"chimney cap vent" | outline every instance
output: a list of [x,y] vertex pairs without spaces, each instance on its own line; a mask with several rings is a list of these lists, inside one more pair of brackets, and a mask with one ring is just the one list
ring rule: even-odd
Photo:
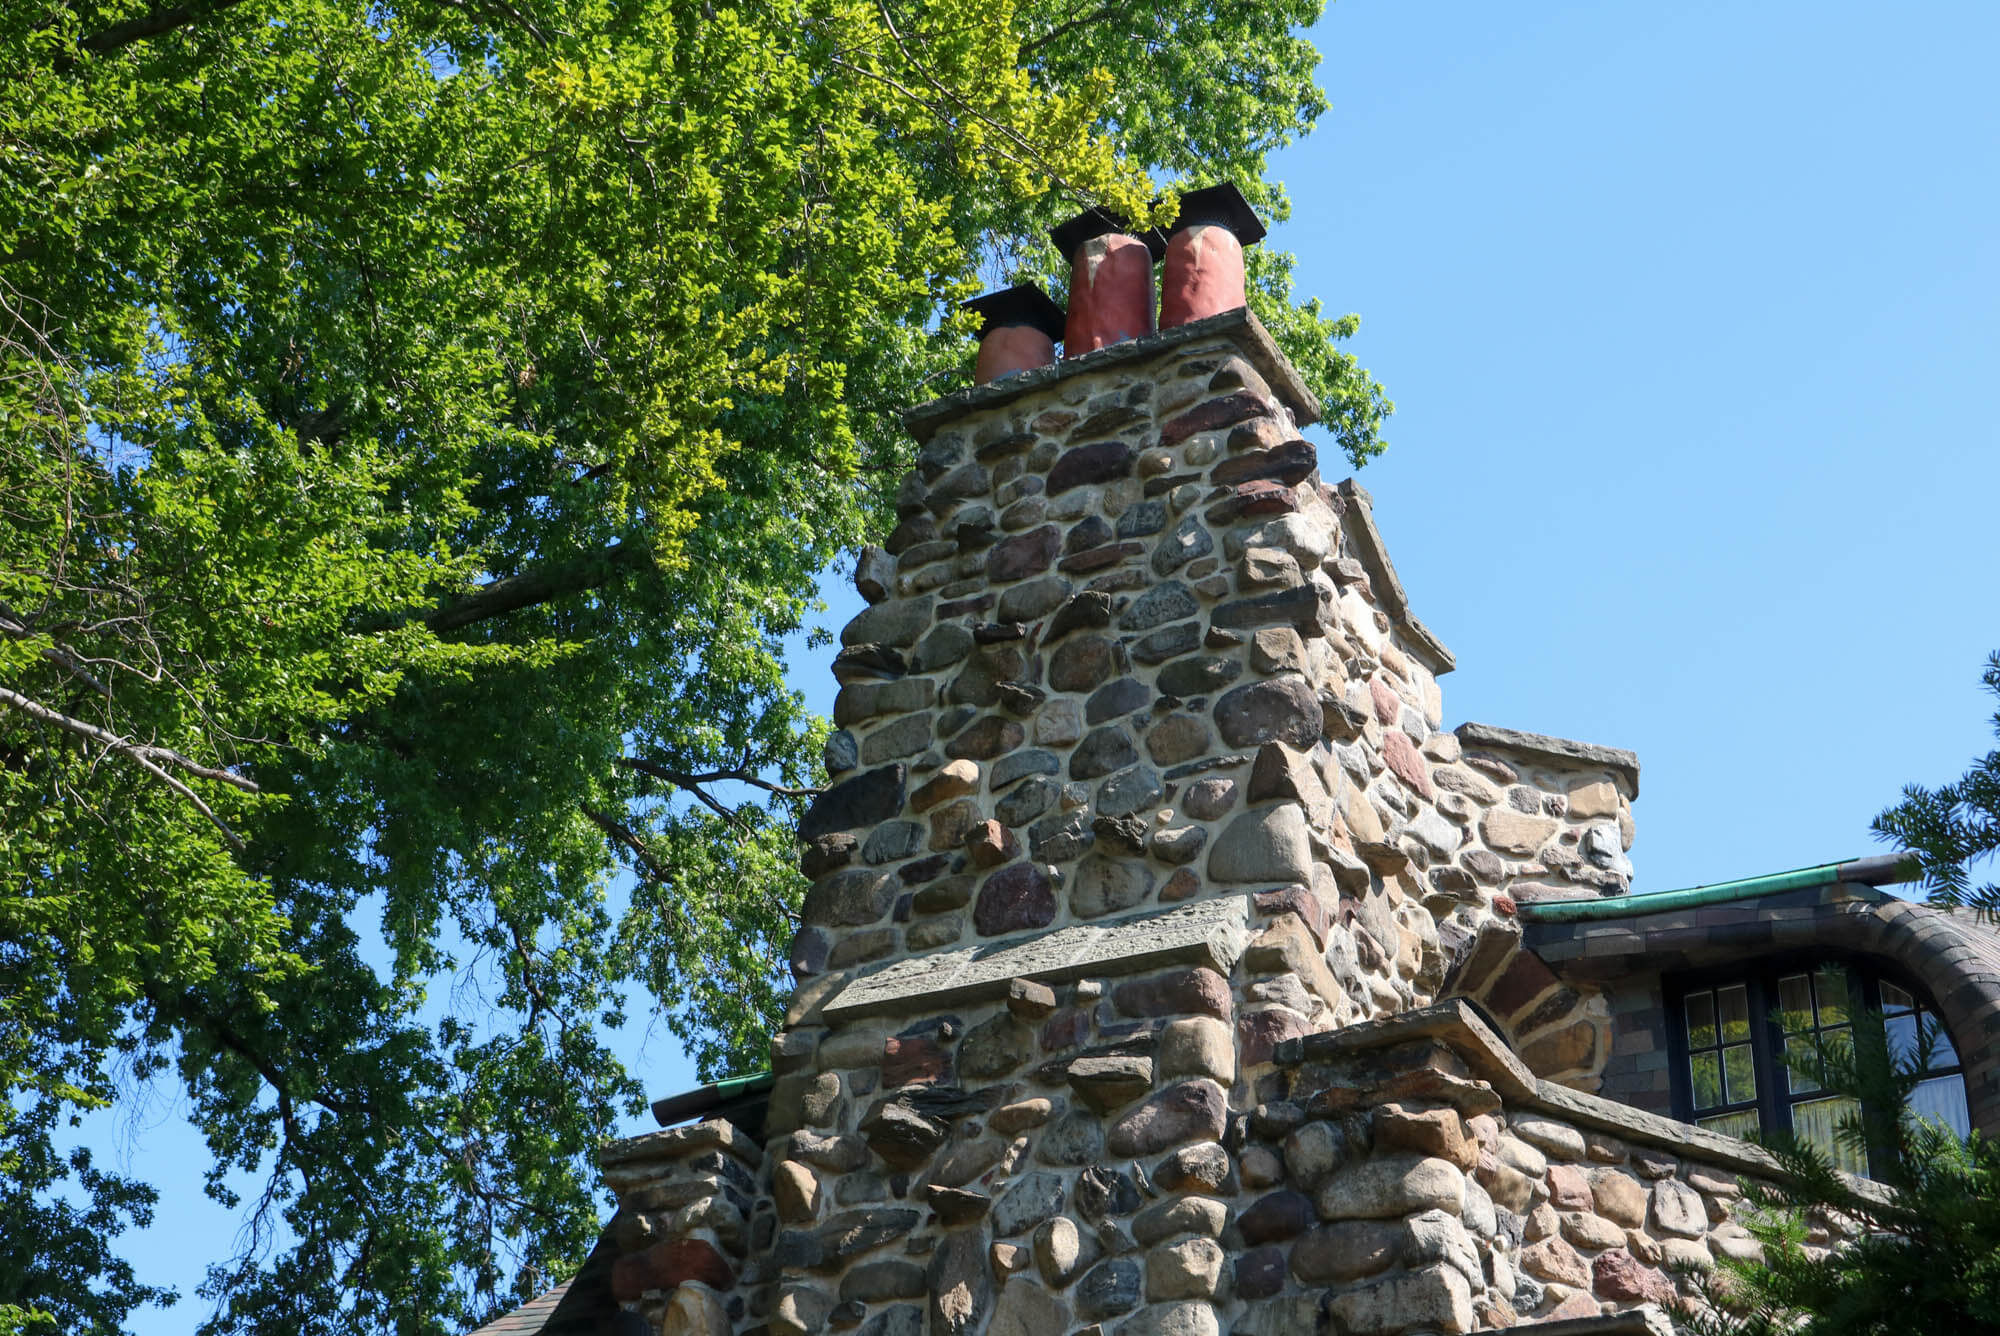
[[1223,226],[1233,233],[1240,244],[1247,247],[1265,238],[1267,229],[1234,183],[1223,183],[1182,193],[1179,214],[1169,230],[1170,234],[1196,224],[1210,224]]
[[1105,209],[1093,206],[1070,220],[1052,229],[1048,235],[1063,255],[1066,263],[1074,263],[1077,250],[1086,242],[1098,236],[1113,233],[1133,235],[1144,242],[1156,264],[1165,255],[1166,237],[1155,227],[1135,232],[1123,216]]
[[995,330],[1010,326],[1025,326],[1038,330],[1055,342],[1063,338],[1066,315],[1063,309],[1037,284],[1029,282],[985,294],[962,303],[962,308],[978,314],[983,319],[978,337],[982,340]]

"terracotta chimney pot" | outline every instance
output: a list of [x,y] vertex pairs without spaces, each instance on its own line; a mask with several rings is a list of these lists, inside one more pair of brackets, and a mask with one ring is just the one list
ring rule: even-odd
[[1142,236],[1131,233],[1124,219],[1095,207],[1051,231],[1051,237],[1071,266],[1071,288],[1064,342],[1064,358],[1073,358],[1120,341],[1150,334],[1156,329],[1153,265],[1165,251],[1165,239],[1154,229]]
[[1055,364],[1055,340],[1063,334],[1064,312],[1037,284],[1029,283],[987,294],[964,303],[965,308],[983,317],[974,374],[976,385],[1014,374]]
[[1234,185],[1227,183],[1183,194],[1179,216],[1170,231],[1160,305],[1160,328],[1171,328],[1246,305],[1243,248],[1261,241],[1266,229]]

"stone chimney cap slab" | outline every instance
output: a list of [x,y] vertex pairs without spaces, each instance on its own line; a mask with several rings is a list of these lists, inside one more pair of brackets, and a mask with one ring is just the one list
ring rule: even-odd
[[1639,792],[1640,763],[1635,753],[1627,750],[1514,730],[1475,722],[1466,722],[1454,730],[1462,745],[1506,753],[1568,769],[1578,762],[1604,767],[1622,778],[1630,788],[1630,797],[1636,799]]
[[1047,335],[1053,342],[1060,342],[1064,336],[1065,312],[1039,285],[1031,282],[988,293],[962,303],[963,308],[981,316],[982,323],[978,338],[983,339],[995,329],[1010,326],[1027,326]]
[[975,1001],[1002,999],[1016,978],[1052,985],[1090,976],[1116,976],[1178,964],[1205,964],[1227,975],[1245,947],[1248,918],[1247,896],[1233,895],[1105,923],[1074,924],[1015,941],[981,945],[906,959],[854,978],[823,1006],[823,1017],[833,1024],[864,1016],[943,1008]]
[[1128,363],[1165,355],[1180,347],[1215,337],[1227,337],[1261,374],[1301,428],[1320,420],[1321,405],[1247,305],[1148,335],[1128,339],[1058,363],[952,393],[905,411],[904,427],[921,442],[950,421],[975,411],[1000,406],[1068,379]]
[[1084,243],[1098,236],[1116,233],[1132,235],[1145,243],[1156,264],[1165,254],[1166,238],[1156,227],[1136,232],[1122,215],[1099,207],[1091,207],[1050,231],[1049,237],[1062,254],[1066,263],[1074,263],[1076,252]]
[[1233,233],[1240,244],[1246,247],[1260,242],[1267,234],[1266,227],[1234,183],[1226,182],[1185,193],[1180,196],[1180,212],[1168,231],[1170,235],[1193,225],[1210,224],[1223,226]]

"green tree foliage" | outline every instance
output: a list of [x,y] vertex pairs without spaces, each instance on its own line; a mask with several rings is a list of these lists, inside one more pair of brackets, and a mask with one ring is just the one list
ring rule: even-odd
[[[251,1180],[260,1242],[210,1272],[211,1332],[452,1331],[530,1294],[583,1256],[601,1209],[589,1152],[642,1093],[604,1040],[641,996],[713,1075],[755,1066],[778,1006],[798,884],[789,831],[816,781],[821,728],[783,681],[780,644],[812,618],[817,573],[875,529],[907,453],[896,410],[959,384],[969,353],[951,302],[1052,262],[1041,230],[1088,202],[1144,213],[1156,188],[1230,178],[1282,218],[1263,158],[1322,112],[1305,27],[1320,1],[805,0],[788,6],[709,0],[27,0],[0,8],[0,1083],[0,1224],[21,1264],[0,1270],[0,1322],[110,1333],[148,1292],[105,1243],[151,1209],[149,1190],[56,1152],[64,1119],[150,1081],[178,1081],[213,1152],[212,1192]],[[1252,302],[1322,398],[1337,444],[1358,464],[1380,448],[1381,391],[1335,344],[1354,327],[1291,295],[1287,257],[1253,252]]]
[[1929,1064],[1935,1033],[1920,1035],[1912,1053],[1893,1059],[1882,1018],[1866,1011],[1857,1014],[1852,1043],[1829,1045],[1818,1068],[1801,1067],[1831,1090],[1857,1100],[1860,1111],[1842,1119],[1836,1135],[1847,1148],[1869,1156],[1878,1182],[1865,1184],[1838,1173],[1822,1148],[1787,1138],[1766,1138],[1784,1168],[1780,1187],[1748,1190],[1741,1219],[1763,1246],[1763,1261],[1724,1259],[1702,1290],[1712,1308],[1687,1324],[1697,1336],[1898,1336],[1910,1332],[2000,1331],[2000,1144],[1978,1135],[1963,1143],[1948,1127],[1904,1114],[1905,1105]]
[[[1902,801],[1876,817],[1872,829],[1881,838],[1915,854],[1921,871],[1920,882],[1933,905],[1946,908],[1968,907],[1984,915],[2000,914],[2000,887],[1989,880],[1975,883],[1973,866],[1990,859],[2000,847],[2000,752],[1991,752],[1974,760],[1962,778],[1934,789],[1912,784],[1905,788]],[[1981,678],[1986,690],[2000,700],[2000,651],[1990,655]],[[1996,737],[2000,737],[2000,708],[1996,708],[1993,725]]]

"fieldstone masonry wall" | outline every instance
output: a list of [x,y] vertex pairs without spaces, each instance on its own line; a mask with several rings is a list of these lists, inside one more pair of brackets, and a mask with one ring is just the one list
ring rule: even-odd
[[[775,1052],[767,1144],[747,1151],[725,1134],[695,1162],[647,1150],[616,1180],[633,1235],[620,1291],[667,1332],[974,1336],[1459,1332],[1674,1300],[1668,1266],[1748,1244],[1721,1222],[1735,1190],[1730,1164],[1644,1151],[1599,1127],[1615,1108],[1539,1079],[1591,1085],[1611,1048],[1604,1005],[1519,962],[1519,899],[1625,892],[1638,764],[1628,754],[1474,725],[1440,732],[1448,652],[1410,612],[1360,487],[1326,485],[1300,429],[1318,410],[1249,313],[1239,310],[972,390],[911,414],[922,448],[884,547],[863,553],[856,580],[871,605],[843,631],[828,789],[801,825],[809,889],[791,962],[800,985]],[[1505,1032],[1497,1038],[1462,1003],[1434,1004],[1457,993],[1478,998]]]

